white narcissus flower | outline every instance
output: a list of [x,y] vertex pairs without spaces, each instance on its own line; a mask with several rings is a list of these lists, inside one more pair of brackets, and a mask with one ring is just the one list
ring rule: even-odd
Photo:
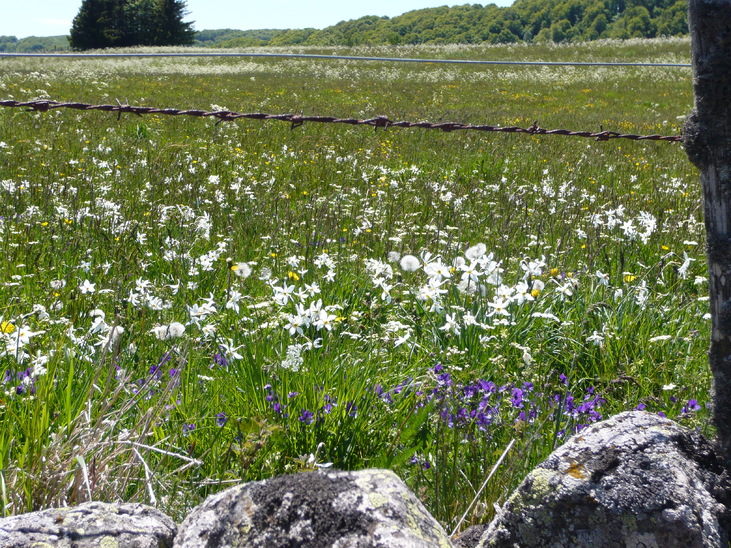
[[90,282],[88,279],[85,279],[79,287],[80,292],[83,294],[90,294],[95,292],[96,291],[95,284]]
[[684,261],[678,269],[678,274],[682,279],[686,279],[688,274],[687,273],[689,267],[691,262],[696,260],[688,256],[687,252],[683,252],[684,257]]
[[232,339],[226,339],[226,342],[220,342],[219,345],[220,350],[224,353],[227,359],[232,360],[239,360],[243,358],[243,356],[237,352],[239,349],[243,348],[244,344],[235,347]]
[[596,271],[596,276],[598,279],[598,283],[607,287],[609,286],[609,274],[607,273],[603,273],[599,270]]
[[489,316],[496,315],[509,316],[510,314],[507,308],[511,301],[507,299],[497,296],[495,296],[493,301],[488,303],[489,307],[493,308],[493,312]]
[[313,323],[314,326],[319,330],[323,328],[328,329],[326,330],[331,331],[333,326],[333,322],[336,320],[337,316],[329,313],[325,310],[321,309],[317,317]]
[[564,300],[574,295],[574,286],[570,283],[564,283],[566,284],[559,285],[556,289],[560,296],[561,300]]
[[604,336],[599,332],[595,330],[591,336],[587,337],[587,342],[591,343],[601,348],[604,344]]
[[397,338],[394,343],[394,347],[398,347],[404,344],[409,340],[411,336],[411,332],[407,332],[402,336]]
[[464,282],[468,280],[475,283],[479,282],[479,277],[483,274],[478,268],[478,264],[473,260],[470,264],[462,264],[459,268],[463,273],[461,278]]
[[513,296],[513,300],[519,305],[523,304],[526,301],[533,301],[534,297],[527,283],[524,282],[520,282],[514,286],[515,295]]
[[226,308],[234,310],[234,312],[239,313],[240,309],[239,301],[244,297],[239,291],[234,289],[230,291],[229,299],[226,304]]
[[45,333],[45,331],[32,332],[28,325],[23,325],[14,333],[13,333],[12,337],[17,343],[19,347],[25,346],[30,342],[30,338],[37,335]]
[[545,256],[542,256],[541,259],[532,260],[526,261],[525,260],[521,262],[521,267],[525,272],[526,277],[533,276],[541,276],[543,269],[546,265]]
[[450,267],[442,263],[441,259],[437,259],[436,261],[426,263],[424,267],[424,272],[431,278],[439,280],[451,277]]
[[299,334],[302,335],[304,328],[309,327],[309,320],[307,317],[297,314],[298,315],[288,314],[288,323],[284,327],[289,333],[291,335]]
[[445,318],[446,324],[439,329],[448,333],[452,332],[456,335],[459,335],[461,330],[460,326],[456,320],[456,313],[451,314],[447,313]]

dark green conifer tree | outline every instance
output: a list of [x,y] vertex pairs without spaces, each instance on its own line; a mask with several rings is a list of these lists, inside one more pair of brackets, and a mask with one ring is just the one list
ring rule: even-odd
[[73,21],[69,39],[71,47],[76,50],[95,49],[128,45],[124,44],[125,26],[123,4],[125,0],[83,0],[79,12]]
[[187,45],[193,43],[195,32],[192,27],[193,23],[182,21],[187,13],[184,0],[83,0],[80,10],[74,20],[69,38],[70,46],[76,50],[81,50],[142,45]]
[[195,34],[193,27],[193,22],[184,22],[183,19],[188,14],[184,0],[158,0],[158,12],[159,32],[156,45],[189,45],[194,42]]

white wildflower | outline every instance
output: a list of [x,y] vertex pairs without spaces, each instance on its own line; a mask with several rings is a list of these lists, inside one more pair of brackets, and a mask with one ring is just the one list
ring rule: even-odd
[[695,259],[690,258],[686,252],[683,252],[684,257],[684,261],[678,269],[678,274],[682,279],[686,279],[688,274],[687,272],[691,262],[695,261]]
[[95,284],[90,282],[88,279],[85,279],[79,287],[79,291],[83,294],[90,294],[95,292],[96,291]]
[[459,324],[456,320],[456,313],[451,314],[446,314],[445,321],[446,319],[446,323],[439,329],[448,333],[454,333],[455,335],[459,335],[461,330]]

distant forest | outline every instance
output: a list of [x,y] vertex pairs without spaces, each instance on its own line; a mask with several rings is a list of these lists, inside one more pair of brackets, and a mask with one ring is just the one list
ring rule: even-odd
[[67,36],[37,37],[34,36],[20,39],[14,36],[4,36],[0,35],[0,52],[19,53],[27,53],[65,51],[70,49],[69,42]]
[[[620,39],[688,35],[687,0],[516,0],[513,6],[504,8],[491,4],[484,6],[478,4],[415,10],[393,18],[370,16],[344,22],[322,29],[256,30],[244,31],[228,29],[196,31],[194,46],[223,48],[265,46],[309,45],[318,46],[334,46],[422,44],[464,44],[530,42],[559,42],[586,41],[604,38]],[[0,51],[13,52],[53,51],[69,49],[66,36],[25,38],[20,40],[12,36],[0,36]]]

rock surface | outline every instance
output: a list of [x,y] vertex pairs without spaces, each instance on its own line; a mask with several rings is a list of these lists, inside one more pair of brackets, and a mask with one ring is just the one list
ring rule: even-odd
[[210,497],[191,512],[181,525],[174,545],[178,548],[227,547],[306,548],[325,547],[342,548],[369,547],[408,548],[452,547],[448,536],[415,496],[393,472],[386,470],[366,470],[357,472],[322,471],[286,476],[240,485]]
[[0,548],[164,548],[172,546],[176,530],[173,520],[158,510],[141,504],[112,504],[97,502],[88,502],[77,506],[47,510],[0,519]]
[[488,524],[481,524],[479,525],[475,525],[468,528],[452,538],[452,542],[456,548],[475,548],[478,544],[481,538],[488,526]]
[[139,504],[110,504],[92,502],[73,507],[48,510],[0,519],[0,548],[127,548],[195,548],[212,547],[320,548],[383,548],[610,547],[640,547],[647,548],[728,546],[731,527],[731,485],[712,445],[701,436],[666,419],[642,411],[621,414],[581,431],[531,472],[503,506],[491,524],[471,527],[452,540],[393,471],[367,470],[356,472],[322,471],[285,476],[243,484],[209,497],[204,503],[192,510],[178,529],[171,519],[155,509]]
[[636,547],[654,548],[728,546],[728,481],[710,443],[699,435],[668,420],[645,412],[634,411],[620,414],[584,430],[572,438],[529,474],[501,509],[480,540],[479,547]]

